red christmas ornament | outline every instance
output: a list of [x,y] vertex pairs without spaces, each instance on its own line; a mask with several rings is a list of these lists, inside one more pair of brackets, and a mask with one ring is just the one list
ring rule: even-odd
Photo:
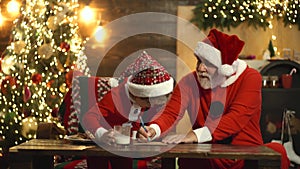
[[57,108],[53,108],[51,114],[52,117],[58,117],[58,115],[59,109]]
[[38,73],[34,74],[33,74],[31,78],[32,82],[35,84],[39,84],[42,80],[42,75]]
[[66,84],[68,88],[71,88],[72,84],[73,74],[73,70],[70,70],[70,71],[66,73],[65,77],[66,81]]
[[25,109],[23,113],[24,118],[29,117],[31,115],[31,111],[26,109]]
[[54,80],[51,80],[45,85],[49,88],[51,88],[53,83],[54,83]]
[[25,103],[31,98],[31,92],[28,86],[25,85],[24,87],[23,100]]
[[62,42],[61,41],[60,46],[61,49],[66,51],[67,53],[70,49],[70,45],[66,42]]
[[12,86],[15,86],[16,84],[16,79],[10,76],[6,76],[4,80],[2,81],[1,86],[1,91],[5,96],[8,92],[8,90],[10,90]]

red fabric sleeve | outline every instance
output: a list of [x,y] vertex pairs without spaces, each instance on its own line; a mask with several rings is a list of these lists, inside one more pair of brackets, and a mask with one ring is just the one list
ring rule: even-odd
[[103,97],[100,102],[91,107],[85,114],[83,118],[83,123],[85,128],[94,134],[95,132],[98,128],[102,127],[106,129],[110,129],[115,125],[120,125],[128,121],[128,115],[130,108],[131,104],[126,94],[125,93],[124,85],[119,85],[119,86],[112,89],[106,94]]
[[155,120],[150,124],[154,123],[159,125],[161,130],[162,135],[164,134],[163,133],[173,129],[177,125],[179,121],[183,116],[186,110],[190,103],[190,101],[193,102],[191,95],[194,94],[198,98],[199,98],[198,85],[195,79],[193,74],[192,73],[182,78],[179,82],[175,87],[169,101],[166,105],[165,109],[160,113],[160,117]]
[[[112,99],[102,99],[101,102],[101,103],[96,104],[93,106],[88,110],[83,117],[83,124],[86,130],[87,130],[93,133],[94,134],[98,128],[103,127],[107,127],[107,125],[105,126],[101,123],[104,119],[103,118],[109,114],[114,112],[114,106],[100,107],[99,104],[114,105],[109,103]],[[109,97],[111,98],[111,92],[109,92],[105,97],[109,98]],[[107,103],[104,103],[105,102]]]

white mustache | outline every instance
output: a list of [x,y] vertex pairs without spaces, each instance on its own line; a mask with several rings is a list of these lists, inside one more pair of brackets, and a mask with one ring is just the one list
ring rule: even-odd
[[206,72],[198,72],[199,77],[200,76],[209,78],[210,77],[208,73]]

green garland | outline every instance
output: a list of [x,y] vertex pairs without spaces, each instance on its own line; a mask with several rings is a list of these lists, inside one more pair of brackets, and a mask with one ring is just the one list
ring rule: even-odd
[[298,0],[292,0],[291,2],[290,0],[287,6],[287,11],[284,16],[283,19],[285,26],[292,25],[298,25],[298,30],[300,30],[300,15],[299,17],[300,11],[300,1]]
[[[195,25],[201,29],[205,30],[209,28],[215,27],[223,29],[227,28],[229,31],[231,27],[236,27],[243,23],[247,23],[249,26],[253,26],[255,28],[261,27],[265,30],[269,25],[268,19],[273,15],[279,19],[283,18],[285,26],[290,25],[297,25],[300,30],[300,20],[299,16],[300,10],[300,5],[299,0],[293,0],[288,2],[286,11],[284,11],[282,6],[277,4],[272,10],[265,8],[259,9],[258,2],[257,0],[246,0],[248,1],[241,0],[237,1],[227,0],[223,1],[219,0],[202,0],[193,10],[194,16],[191,20]],[[283,13],[283,16],[279,15]]]

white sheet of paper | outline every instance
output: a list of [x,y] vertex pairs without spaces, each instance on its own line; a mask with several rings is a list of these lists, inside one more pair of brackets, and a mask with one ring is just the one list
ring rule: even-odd
[[149,145],[158,146],[162,146],[169,145],[167,143],[159,142],[136,142],[132,144],[134,145],[138,145],[136,146],[141,145]]

